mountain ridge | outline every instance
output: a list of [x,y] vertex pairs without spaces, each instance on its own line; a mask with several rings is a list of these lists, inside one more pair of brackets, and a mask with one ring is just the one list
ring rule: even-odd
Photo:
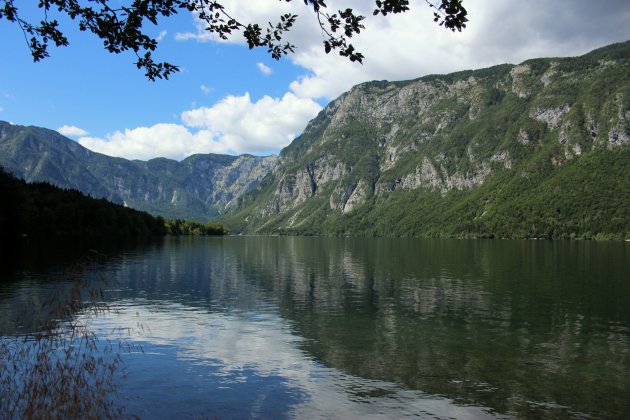
[[195,154],[179,162],[165,158],[156,158],[148,161],[132,160],[104,155],[90,150],[52,130],[38,127],[14,125],[0,121],[0,164],[15,175],[29,182],[46,181],[61,187],[76,189],[97,198],[102,198],[169,218],[184,218],[206,221],[224,211],[233,199],[251,188],[275,161],[275,157],[258,157],[250,155],[237,156],[213,154]]
[[[49,130],[41,133],[68,149],[59,150],[25,137],[9,139],[5,132],[6,123],[0,123],[0,165],[28,180],[59,180],[85,192],[85,187],[133,207],[169,217],[216,218],[236,232],[267,234],[540,238],[630,239],[630,42],[609,45],[579,57],[529,59],[518,65],[507,64],[397,82],[375,81],[359,84],[329,103],[278,156],[193,155],[180,162],[159,158],[144,162],[110,158],[80,149],[80,145]],[[71,163],[73,156],[92,162],[91,168]],[[36,178],[46,172],[48,179]]]
[[[225,220],[237,230],[256,233],[400,236],[523,237],[563,238],[568,237],[628,237],[628,201],[630,184],[625,172],[630,165],[627,148],[630,141],[630,42],[607,46],[580,57],[530,59],[518,65],[503,64],[485,69],[429,76],[402,82],[375,81],[357,85],[326,106],[295,141],[281,151],[277,170],[256,187],[255,191],[243,197],[237,207]],[[588,170],[597,170],[598,183],[583,191],[584,201],[571,201],[559,183],[571,171],[588,186]],[[532,192],[542,184],[557,190],[558,214],[551,214],[538,199],[549,194],[545,191]],[[590,217],[587,201],[598,199],[597,222],[581,223]],[[529,200],[541,207],[527,209]],[[602,175],[609,172],[617,177],[611,180]]]

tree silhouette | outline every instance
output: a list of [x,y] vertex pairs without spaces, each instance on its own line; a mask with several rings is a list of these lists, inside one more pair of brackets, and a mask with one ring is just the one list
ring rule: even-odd
[[[23,32],[34,61],[39,61],[49,56],[48,45],[67,46],[69,41],[60,28],[60,22],[52,16],[67,17],[77,23],[80,30],[92,33],[102,40],[105,49],[111,53],[133,52],[137,56],[136,67],[145,71],[145,75],[151,80],[167,78],[179,70],[178,66],[165,62],[155,62],[152,54],[158,46],[158,40],[147,33],[143,25],[148,22],[157,26],[159,21],[184,11],[193,12],[204,24],[206,30],[222,39],[227,39],[237,33],[241,33],[250,48],[265,47],[273,58],[277,59],[295,50],[295,45],[285,41],[284,36],[295,24],[298,16],[291,13],[284,14],[274,23],[270,22],[264,28],[257,23],[242,22],[231,15],[221,2],[206,0],[130,0],[116,1],[114,6],[107,0],[39,0],[38,7],[43,16],[39,22],[33,22],[23,18],[15,0],[0,0],[0,18],[18,25]],[[352,8],[339,9],[331,14],[324,0],[303,0],[315,17],[322,31],[324,49],[327,53],[334,51],[354,62],[362,62],[364,57],[348,40],[365,28],[363,24],[364,16],[355,13]],[[434,9],[434,21],[447,29],[460,31],[466,27],[467,13],[462,4],[463,0],[440,0],[439,5],[425,0],[428,6]],[[375,0],[373,14],[385,16],[409,11],[409,0]],[[289,3],[299,0],[283,0]]]

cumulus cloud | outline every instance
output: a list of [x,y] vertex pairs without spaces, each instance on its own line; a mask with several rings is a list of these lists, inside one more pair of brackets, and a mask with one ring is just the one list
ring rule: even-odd
[[182,113],[182,120],[185,125],[196,128],[204,128],[214,133],[216,138],[229,150],[237,153],[270,151],[286,146],[293,138],[303,130],[309,120],[315,117],[322,107],[311,99],[300,98],[291,93],[287,93],[281,98],[263,97],[254,103],[247,92],[243,96],[228,96],[211,107],[202,107]]
[[[258,2],[254,8],[248,0],[231,0],[224,3],[231,14],[244,22],[255,22],[263,24],[276,21],[282,13],[291,12],[299,15],[297,24],[286,38],[297,46],[296,53],[288,58],[305,69],[305,73],[291,84],[290,89],[299,97],[332,99],[355,84],[370,80],[399,80],[419,77],[428,74],[449,72],[473,68],[479,68],[506,62],[517,63],[532,57],[578,55],[600,46],[630,38],[626,23],[630,20],[630,4],[625,0],[609,0],[605,2],[594,2],[590,0],[530,0],[525,7],[519,0],[465,0],[465,5],[469,13],[469,26],[461,33],[453,33],[432,22],[432,11],[423,0],[410,0],[410,11],[400,15],[372,16],[374,1],[346,0],[339,7],[349,7],[366,16],[364,23],[367,28],[351,40],[354,46],[365,55],[364,65],[350,63],[334,54],[326,55],[322,47],[322,35],[312,12],[298,2]],[[205,42],[218,40],[205,30],[202,23],[196,20],[196,31],[179,35],[178,39],[192,39]],[[244,43],[242,37],[236,36],[225,42]]]
[[[179,159],[193,153],[221,152],[252,153],[276,150],[288,144],[321,109],[314,100],[320,98],[333,99],[356,84],[371,80],[405,80],[432,74],[479,68],[507,62],[518,63],[532,57],[578,55],[600,46],[630,38],[627,24],[630,20],[630,3],[625,0],[609,0],[602,2],[587,0],[530,0],[526,6],[519,0],[465,0],[470,22],[462,33],[448,31],[432,22],[432,11],[423,0],[410,0],[410,12],[399,15],[372,16],[374,1],[345,0],[336,7],[349,7],[366,16],[365,30],[351,40],[354,46],[366,56],[363,65],[351,62],[333,53],[326,55],[322,47],[323,36],[312,11],[301,2],[257,1],[255,8],[250,0],[225,0],[226,9],[241,22],[257,22],[264,27],[267,21],[275,22],[282,13],[296,13],[300,18],[286,39],[297,46],[295,53],[286,58],[303,70],[302,74],[288,84],[287,93],[280,97],[266,96],[254,102],[248,94],[227,96],[213,105],[188,110],[181,114],[182,124],[162,124],[117,132],[102,139],[82,138],[82,144],[104,153],[143,159],[158,156],[166,156]],[[222,40],[205,30],[201,22],[195,19],[194,31],[175,34],[176,40],[244,44],[244,38],[238,34],[228,40]],[[259,62],[257,66],[264,75],[272,69]],[[201,84],[200,90],[208,95],[210,88]]]
[[321,97],[332,99],[358,83],[371,80],[402,80],[416,78],[426,75],[486,67],[507,62],[518,63],[533,57],[580,55],[600,46],[630,38],[626,22],[630,21],[630,3],[614,0],[603,4],[586,0],[562,0],[551,2],[544,0],[531,0],[526,6],[515,0],[490,1],[486,0],[469,0],[465,2],[470,22],[463,32],[451,32],[433,23],[431,16],[432,12],[423,1],[411,1],[411,11],[400,15],[373,16],[366,10],[360,9],[366,15],[365,30],[352,40],[354,46],[366,56],[363,65],[353,64],[333,54],[325,55],[320,42],[312,42],[302,36],[302,43],[289,59],[308,71],[290,84],[291,90],[300,97]]
[[179,160],[196,153],[225,153],[229,152],[220,142],[216,141],[214,134],[206,130],[201,130],[194,133],[179,124],[157,124],[150,127],[141,127],[119,131],[107,135],[105,139],[93,137],[82,137],[77,141],[83,146],[91,150],[108,155],[133,159],[147,160],[159,156]]
[[271,74],[272,73],[272,69],[261,62],[256,63],[256,64],[258,68],[263,74],[267,76]]
[[55,130],[58,132],[63,135],[68,136],[85,136],[89,133],[87,131],[76,126],[65,125]]
[[[230,15],[243,23],[259,23],[264,30],[268,22],[274,22],[278,21],[280,16],[287,13],[296,13],[296,9],[299,13],[308,13],[308,8],[300,2],[294,2],[290,3],[274,1],[257,1],[254,7],[251,1],[243,0],[226,0],[222,2]],[[213,42],[237,44],[241,44],[245,43],[245,39],[238,31],[226,40],[220,38],[215,34],[205,30],[206,23],[196,18],[194,11],[192,14],[194,21],[195,32],[176,32],[175,39],[180,41],[193,40],[204,43],[207,42]]]
[[275,151],[289,144],[303,129],[309,120],[315,117],[322,107],[310,99],[299,98],[291,93],[287,93],[281,98],[264,97],[257,101],[252,101],[249,93],[240,96],[228,96],[210,107],[202,107],[183,112],[181,118],[184,125],[176,124],[157,124],[150,127],[140,127],[116,132],[103,138],[83,137],[79,139],[79,143],[88,149],[112,156],[144,160],[160,156],[179,160],[196,153],[251,153]]

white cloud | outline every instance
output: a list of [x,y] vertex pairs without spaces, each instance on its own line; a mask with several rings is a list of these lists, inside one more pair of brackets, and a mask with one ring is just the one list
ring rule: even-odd
[[270,75],[273,71],[270,67],[266,66],[265,64],[261,62],[257,62],[256,64],[259,70],[266,76]]
[[167,33],[167,31],[165,30],[161,30],[156,38],[156,39],[158,42],[162,40],[166,37]]
[[200,87],[200,89],[205,95],[209,95],[212,92],[213,88],[209,87],[204,84],[203,83]]
[[[298,47],[287,59],[305,71],[289,84],[287,93],[280,97],[266,96],[253,103],[249,95],[228,96],[211,106],[195,108],[180,114],[184,125],[161,124],[113,133],[105,139],[81,139],[86,144],[105,153],[144,159],[157,156],[166,156],[179,159],[192,153],[223,152],[250,153],[270,151],[284,147],[321,108],[313,100],[319,98],[333,99],[356,84],[371,80],[400,80],[417,78],[425,75],[485,67],[506,62],[515,63],[534,57],[578,55],[600,46],[630,38],[627,23],[630,19],[630,4],[625,0],[608,0],[605,5],[589,0],[530,0],[526,6],[518,0],[465,0],[470,22],[462,33],[454,33],[436,25],[432,19],[432,11],[423,0],[411,0],[409,12],[400,15],[372,16],[373,1],[345,0],[338,7],[349,7],[366,16],[365,30],[351,40],[354,46],[365,55],[364,64],[352,63],[335,53],[325,54],[322,44],[323,36],[312,11],[301,2],[256,2],[255,8],[249,0],[224,0],[226,10],[242,22],[256,22],[264,26],[269,21],[275,22],[281,14],[288,12],[299,14],[298,21],[286,39]],[[175,39],[238,44],[244,44],[243,37],[237,34],[226,42],[207,32],[199,21],[195,19],[195,32],[176,33]],[[265,74],[272,69],[258,61],[258,69]],[[202,84],[200,90],[207,95],[212,89]]]
[[299,98],[291,93],[287,93],[281,98],[264,97],[253,103],[248,93],[241,96],[228,96],[210,107],[202,107],[183,112],[181,116],[184,125],[174,124],[157,124],[150,127],[139,127],[109,134],[105,138],[85,137],[79,138],[79,143],[88,149],[112,156],[144,160],[160,156],[180,160],[194,153],[250,153],[275,151],[289,144],[304,128],[309,120],[315,117],[321,108],[317,103],[309,99]]
[[[420,77],[427,74],[442,73],[489,66],[506,62],[517,63],[533,57],[577,55],[606,44],[630,38],[626,23],[630,20],[630,4],[625,0],[608,0],[605,5],[589,0],[530,0],[525,7],[519,0],[466,0],[465,5],[469,13],[468,27],[461,33],[453,33],[435,24],[432,19],[432,11],[423,0],[411,0],[410,5],[411,10],[401,15],[372,16],[374,2],[362,0],[345,0],[339,7],[350,7],[365,16],[365,30],[351,40],[354,46],[365,55],[364,65],[352,63],[334,53],[325,55],[322,45],[323,38],[312,11],[297,2],[258,2],[254,8],[249,0],[230,0],[225,2],[226,8],[232,15],[244,22],[256,22],[264,26],[268,21],[275,22],[282,13],[289,12],[299,14],[298,21],[286,38],[297,46],[296,53],[288,58],[307,72],[292,83],[290,88],[296,95],[306,98],[333,98],[358,83],[370,80],[399,80]],[[197,20],[195,33],[180,34],[179,39],[194,39],[198,41],[216,41],[216,37],[205,31],[203,25]],[[226,42],[243,43],[243,37],[236,35]]]
[[65,136],[85,136],[89,133],[87,131],[75,126],[64,125],[56,130],[56,131]]
[[274,98],[266,96],[252,103],[249,93],[240,96],[228,96],[211,107],[203,107],[187,111],[182,114],[182,120],[188,127],[205,128],[214,133],[217,139],[228,149],[237,153],[252,152],[263,152],[281,148],[285,146],[298,134],[303,130],[309,120],[315,117],[321,108],[317,103],[310,99],[300,98],[291,93],[287,93],[281,98]]
[[196,153],[227,153],[228,151],[221,143],[216,141],[213,134],[206,130],[201,130],[195,133],[190,132],[187,128],[176,124],[157,124],[150,127],[141,127],[119,131],[107,135],[105,139],[92,137],[82,137],[77,141],[83,146],[91,150],[108,155],[133,159],[147,160],[156,157],[164,157],[179,160]]
[[[291,90],[301,97],[322,97],[333,99],[356,84],[371,80],[401,80],[417,78],[428,74],[443,73],[486,67],[507,62],[516,63],[535,57],[577,55],[606,44],[630,38],[626,23],[630,18],[630,4],[615,0],[605,7],[586,0],[564,0],[553,2],[542,0],[531,0],[526,7],[515,0],[490,1],[484,0],[466,0],[465,5],[469,13],[468,27],[461,32],[452,32],[436,25],[431,18],[432,12],[422,0],[411,1],[411,11],[400,15],[374,16],[364,9],[366,30],[352,39],[353,45],[366,56],[363,65],[353,64],[333,53],[326,55],[316,37],[311,37],[311,43],[302,37],[305,47],[301,45],[289,59],[309,72],[291,83]],[[609,31],[601,31],[601,27],[608,27]]]
[[177,32],[175,35],[175,40],[179,41],[183,41],[194,40],[198,42],[212,42],[210,41],[219,42],[227,42],[222,40],[217,36],[205,30],[202,22],[198,20],[195,20],[194,23],[196,30],[195,32],[183,32],[185,33]]
[[0,112],[4,112],[4,108],[2,107],[0,107]]
[[[229,12],[231,16],[243,23],[259,23],[264,30],[268,22],[274,22],[278,21],[280,16],[287,13],[295,13],[304,14],[308,13],[308,8],[300,2],[296,2],[290,3],[274,1],[257,1],[254,7],[251,1],[243,0],[226,0],[220,3],[225,4],[225,10]],[[198,42],[214,42],[236,44],[242,44],[246,42],[240,31],[237,31],[226,40],[221,39],[215,34],[205,30],[205,26],[204,22],[196,18],[194,12],[193,15],[195,30],[194,32],[179,32],[175,34],[175,39],[179,41],[194,40]]]

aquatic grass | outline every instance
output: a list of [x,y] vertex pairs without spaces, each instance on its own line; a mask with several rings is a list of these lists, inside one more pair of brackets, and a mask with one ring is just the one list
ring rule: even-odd
[[[102,257],[94,252],[67,271],[74,281],[61,285],[38,305],[29,305],[32,313],[25,311],[21,318],[22,333],[0,336],[0,417],[10,419],[47,419],[90,418],[109,419],[122,417],[124,408],[115,402],[115,397],[119,390],[119,379],[124,377],[121,354],[135,349],[123,341],[114,342],[99,338],[89,323],[98,316],[110,310],[103,302],[103,288],[93,286],[86,278],[87,268]],[[38,319],[34,312],[46,314],[44,320]]]

